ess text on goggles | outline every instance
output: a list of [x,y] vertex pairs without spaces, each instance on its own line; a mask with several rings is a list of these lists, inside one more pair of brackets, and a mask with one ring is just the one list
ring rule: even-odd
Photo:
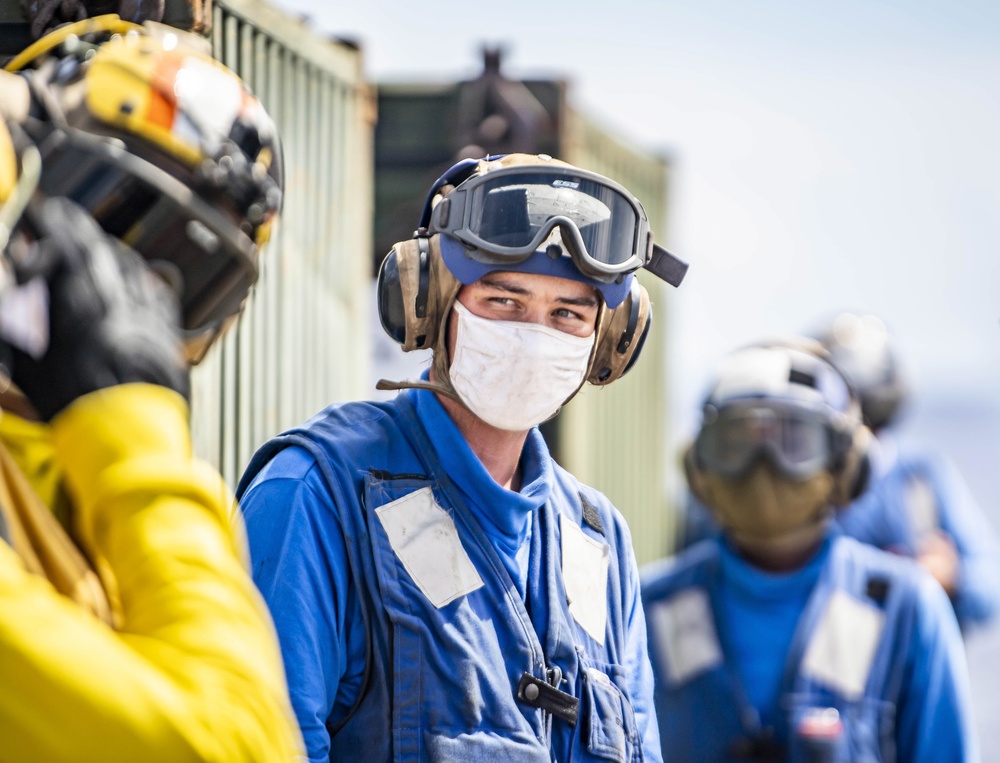
[[620,185],[595,173],[567,167],[538,168],[513,166],[473,176],[465,180],[442,199],[431,214],[428,229],[430,233],[446,233],[470,248],[469,256],[484,263],[501,265],[523,261],[549,241],[565,249],[581,273],[598,281],[611,283],[642,267],[676,287],[683,279],[688,265],[653,242],[647,216],[641,205]]

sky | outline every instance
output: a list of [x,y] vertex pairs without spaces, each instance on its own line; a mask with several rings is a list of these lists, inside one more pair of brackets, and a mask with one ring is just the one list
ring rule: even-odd
[[842,309],[875,313],[885,321],[919,393],[1000,405],[1000,3],[991,0],[842,0],[836,3],[801,0],[707,0],[675,2],[664,0],[471,2],[281,0],[277,5],[308,17],[319,32],[360,42],[371,82],[450,81],[478,76],[483,44],[502,44],[507,77],[567,79],[574,107],[639,147],[670,156],[672,166],[668,230],[656,234],[659,241],[692,264],[687,281],[668,298],[674,408],[682,420],[694,407],[713,364],[727,351],[743,343],[816,329]]

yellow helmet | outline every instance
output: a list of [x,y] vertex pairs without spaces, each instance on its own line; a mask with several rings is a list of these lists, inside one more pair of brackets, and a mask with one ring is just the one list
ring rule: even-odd
[[18,175],[18,165],[12,139],[5,122],[0,119],[0,208],[4,208],[7,201],[13,193],[16,186]]
[[36,42],[8,64],[9,71],[31,70],[29,81],[34,98],[33,115],[24,126],[40,149],[43,165],[41,188],[45,194],[67,196],[82,206],[109,232],[133,248],[177,287],[181,299],[183,327],[192,339],[216,334],[239,310],[258,274],[258,255],[281,205],[283,186],[281,144],[272,119],[238,76],[210,56],[204,39],[158,24],[135,25],[108,15],[60,27]]
[[21,140],[15,141],[7,120],[0,116],[0,252],[5,253],[0,259],[0,291],[8,285],[13,277],[11,265],[6,253],[7,246],[39,181],[40,169],[40,161],[37,149],[26,138],[23,133],[19,133]]

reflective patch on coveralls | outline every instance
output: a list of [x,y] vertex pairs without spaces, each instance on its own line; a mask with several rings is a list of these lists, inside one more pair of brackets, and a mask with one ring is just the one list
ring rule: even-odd
[[723,663],[723,654],[719,643],[707,593],[702,588],[688,588],[667,599],[654,603],[646,614],[658,638],[651,640],[656,646],[660,663],[666,666],[671,684],[679,685],[704,672],[714,669]]
[[426,487],[380,507],[375,510],[395,553],[415,583],[434,606],[439,609],[460,597],[483,586],[483,582],[462,544],[452,517],[435,502],[432,489]]
[[863,695],[884,625],[885,614],[875,607],[856,599],[837,589],[831,595],[815,629],[802,662],[802,674],[811,678],[839,692],[848,699],[855,700]]
[[567,595],[569,611],[580,626],[599,644],[603,646],[607,620],[607,582],[610,554],[610,547],[589,537],[572,520],[567,521],[565,516],[561,516],[562,572]]
[[913,475],[907,481],[904,494],[904,499],[914,536],[915,541],[919,542],[922,536],[940,527],[937,501],[933,487],[926,478],[921,475]]

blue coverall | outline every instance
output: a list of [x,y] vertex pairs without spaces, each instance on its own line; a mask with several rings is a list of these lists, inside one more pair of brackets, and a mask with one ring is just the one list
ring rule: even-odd
[[953,539],[959,559],[958,581],[951,601],[962,629],[989,622],[1000,608],[1000,541],[954,465],[944,457],[923,452],[900,450],[883,433],[880,437],[880,457],[874,462],[875,476],[871,489],[838,516],[837,520],[846,534],[885,550],[909,556],[917,555],[921,533],[929,529],[942,529]]
[[[815,556],[799,570],[783,574],[767,573],[746,562],[723,536],[699,542],[671,561],[644,568],[642,588],[656,683],[656,708],[665,757],[678,763],[715,763],[744,760],[912,763],[973,763],[978,760],[962,641],[953,613],[941,588],[914,562],[865,545],[832,530]],[[829,720],[831,711],[836,722],[817,736],[815,718]]]
[[553,462],[537,429],[530,431],[521,459],[522,489],[512,493],[494,482],[432,392],[411,389],[387,403],[354,403],[329,407],[302,426],[270,440],[254,457],[238,489],[249,533],[254,576],[271,609],[279,634],[294,705],[312,760],[419,761],[661,761],[637,571],[627,526],[605,497],[580,483]]

